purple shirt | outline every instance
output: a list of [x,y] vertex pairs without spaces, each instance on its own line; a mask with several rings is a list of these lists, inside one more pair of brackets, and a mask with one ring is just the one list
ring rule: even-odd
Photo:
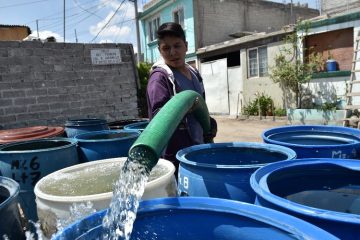
[[[147,87],[147,93],[148,112],[150,121],[154,116],[171,98],[174,94],[174,88],[173,84],[169,78],[169,73],[164,69],[160,67],[156,67],[150,74],[150,75]],[[162,157],[173,162],[177,169],[179,164],[176,158],[176,154],[179,150],[196,144],[203,143],[203,141],[198,135],[198,133],[193,134],[191,128],[194,128],[189,126],[189,122],[186,117],[185,117],[173,134],[166,148]],[[175,81],[175,90],[177,93],[184,90],[179,83],[177,79]],[[197,76],[196,75],[194,79],[200,86],[199,90],[202,96],[204,96],[203,88]],[[192,124],[192,120],[190,120],[190,126]],[[193,70],[190,70],[194,76]],[[202,132],[201,125],[200,127]],[[185,80],[189,81],[188,79]]]

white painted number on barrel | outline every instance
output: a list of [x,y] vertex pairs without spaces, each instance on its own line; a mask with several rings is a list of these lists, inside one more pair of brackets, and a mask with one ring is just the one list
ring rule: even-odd
[[347,155],[346,154],[342,154],[342,151],[341,150],[337,151],[333,150],[335,151],[332,151],[332,158],[347,158]]
[[188,189],[189,185],[189,182],[188,177],[184,177],[183,180],[183,185],[185,189]]

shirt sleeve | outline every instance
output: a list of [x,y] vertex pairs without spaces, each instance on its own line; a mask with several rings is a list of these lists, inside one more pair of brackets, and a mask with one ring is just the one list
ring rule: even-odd
[[152,119],[159,110],[165,105],[167,101],[169,101],[172,95],[169,89],[169,86],[167,82],[168,81],[165,75],[160,72],[153,72],[150,76],[147,87],[147,98],[148,108],[149,118]]

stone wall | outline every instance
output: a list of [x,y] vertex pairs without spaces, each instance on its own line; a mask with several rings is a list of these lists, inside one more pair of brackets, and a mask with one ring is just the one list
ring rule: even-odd
[[[138,116],[137,101],[137,87],[138,79],[136,71],[132,44],[87,44],[61,43],[30,41],[17,42],[13,41],[0,42],[0,129],[34,126],[39,125],[63,125],[67,119],[94,117],[101,118],[111,121],[123,119],[134,118]],[[91,49],[120,49],[121,62],[116,64],[100,65],[92,64]]]

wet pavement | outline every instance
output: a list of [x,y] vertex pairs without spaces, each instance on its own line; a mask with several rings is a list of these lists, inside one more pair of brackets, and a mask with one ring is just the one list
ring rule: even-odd
[[215,115],[211,117],[215,118],[218,124],[218,130],[216,138],[214,140],[215,143],[224,142],[262,142],[261,134],[266,130],[274,127],[283,126],[287,126],[287,121],[286,117],[275,117],[274,120],[272,116],[260,119],[259,121],[259,117],[241,118],[236,119],[228,116],[221,116]]

